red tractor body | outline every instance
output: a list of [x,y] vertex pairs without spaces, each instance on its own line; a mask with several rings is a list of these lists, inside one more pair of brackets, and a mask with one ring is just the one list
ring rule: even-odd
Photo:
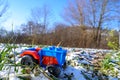
[[52,46],[53,47],[39,48],[30,48],[23,51],[20,55],[22,58],[21,62],[24,66],[26,64],[27,65],[31,65],[32,63],[33,62],[34,62],[40,65],[40,66],[44,66],[46,69],[46,66],[56,66],[61,68],[64,64],[65,63],[65,59],[67,51],[68,50],[65,50],[61,48],[59,48]]

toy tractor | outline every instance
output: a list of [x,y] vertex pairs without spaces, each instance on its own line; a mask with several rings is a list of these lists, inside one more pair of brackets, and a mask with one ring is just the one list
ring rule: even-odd
[[26,49],[19,55],[22,57],[21,62],[22,65],[34,66],[34,62],[35,63],[39,65],[41,66],[39,67],[45,67],[43,68],[48,69],[48,72],[53,75],[57,77],[57,75],[58,77],[60,73],[63,66],[65,66],[65,61],[66,63],[65,59],[67,51],[67,50],[64,49],[60,47],[58,48],[59,47],[50,46],[52,47],[40,48],[32,48]]

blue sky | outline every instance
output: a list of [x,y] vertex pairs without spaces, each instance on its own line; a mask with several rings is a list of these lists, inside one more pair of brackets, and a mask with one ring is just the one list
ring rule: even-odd
[[[14,31],[15,29],[19,29],[19,26],[24,23],[26,23],[29,18],[31,13],[31,9],[38,7],[40,7],[40,8],[45,5],[47,5],[49,8],[50,6],[50,8],[52,15],[52,19],[51,24],[55,22],[62,22],[64,21],[61,16],[62,13],[64,8],[67,4],[69,0],[8,0],[9,7],[6,15],[3,16],[3,18],[9,16],[4,23],[3,21],[1,25],[5,27],[5,29],[10,30],[12,30],[12,23],[14,27]],[[116,26],[115,22],[113,26]],[[116,29],[119,27],[113,27]]]
[[11,27],[13,22],[14,28],[14,29],[18,28],[16,27],[23,23],[25,23],[28,19],[30,15],[31,11],[31,9],[35,8],[36,7],[43,7],[41,6],[45,5],[49,6],[52,11],[53,14],[51,15],[53,15],[55,19],[54,21],[62,21],[62,19],[60,15],[63,9],[67,2],[67,0],[8,0],[9,8],[7,14],[8,15],[10,16],[6,19],[6,21],[1,25],[4,25],[7,30],[11,30],[13,28]]

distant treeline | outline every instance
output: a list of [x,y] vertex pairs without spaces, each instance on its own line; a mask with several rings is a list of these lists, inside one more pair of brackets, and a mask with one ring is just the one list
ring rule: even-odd
[[61,24],[57,24],[54,29],[50,31],[50,30],[48,31],[44,29],[42,25],[37,25],[36,27],[33,23],[32,25],[31,23],[32,27],[30,26],[22,25],[22,31],[12,32],[14,31],[8,32],[2,29],[0,31],[1,35],[0,33],[0,42],[5,43],[22,43],[31,44],[35,44],[40,45],[38,44],[49,45],[58,45],[68,47],[73,47],[90,48],[110,48],[107,45],[109,40],[113,37],[110,35],[114,35],[118,40],[118,33],[117,31],[111,34],[109,34],[110,32],[110,30],[104,29],[100,29],[101,33],[100,34],[100,40],[97,41],[97,31],[96,33],[97,29],[98,28],[94,28],[83,26],[77,26],[71,27],[73,26],[68,26]]

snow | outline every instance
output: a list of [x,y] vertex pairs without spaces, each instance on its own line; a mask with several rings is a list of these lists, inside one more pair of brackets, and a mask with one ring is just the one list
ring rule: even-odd
[[110,76],[109,75],[109,80],[118,80],[120,79]]
[[[87,70],[81,66],[79,65],[82,64],[91,64],[90,60],[91,61],[93,60],[97,57],[99,57],[95,54],[101,54],[99,55],[104,54],[111,51],[109,50],[95,49],[83,48],[85,49],[81,48],[64,48],[68,50],[68,55],[67,53],[66,59],[67,61],[71,61],[71,64],[74,64],[72,65],[68,65],[66,69],[61,71],[61,73],[59,77],[57,77],[61,80],[68,80],[68,79],[63,77],[66,76],[63,74],[71,75],[71,73],[73,73],[72,80],[86,80],[83,74],[81,73]],[[14,69],[14,67],[11,67],[11,69],[9,72],[9,66],[5,67],[7,66],[4,66],[4,70],[0,71],[0,78],[3,78],[8,76],[8,73],[10,78],[9,80],[21,80],[15,76],[18,74],[15,74]],[[35,75],[31,74],[32,78],[31,76],[31,80],[50,80],[43,74],[41,73],[37,76],[33,76]],[[17,53],[21,53],[23,50],[27,48],[28,47],[18,47],[20,48],[16,48],[15,51]],[[21,57],[20,59],[18,54],[15,59],[16,59],[16,63],[19,63],[21,59]],[[119,79],[110,76],[109,79],[110,80],[117,80]],[[0,47],[0,50],[3,49],[3,45],[4,47],[3,43]],[[19,72],[20,74],[20,70],[19,68]],[[8,71],[7,69],[8,67]],[[95,80],[94,78],[93,80]]]
[[[63,77],[63,74],[65,73],[69,75],[72,73],[73,73],[73,75],[72,80],[86,80],[82,74],[81,75],[82,68],[80,69],[81,68],[78,69],[75,67],[68,66],[64,71],[64,72],[63,71],[61,76]],[[66,78],[62,80],[67,80],[67,78]]]
[[34,75],[31,80],[49,80],[49,79],[45,77],[41,72],[39,75],[40,76],[35,77]]

